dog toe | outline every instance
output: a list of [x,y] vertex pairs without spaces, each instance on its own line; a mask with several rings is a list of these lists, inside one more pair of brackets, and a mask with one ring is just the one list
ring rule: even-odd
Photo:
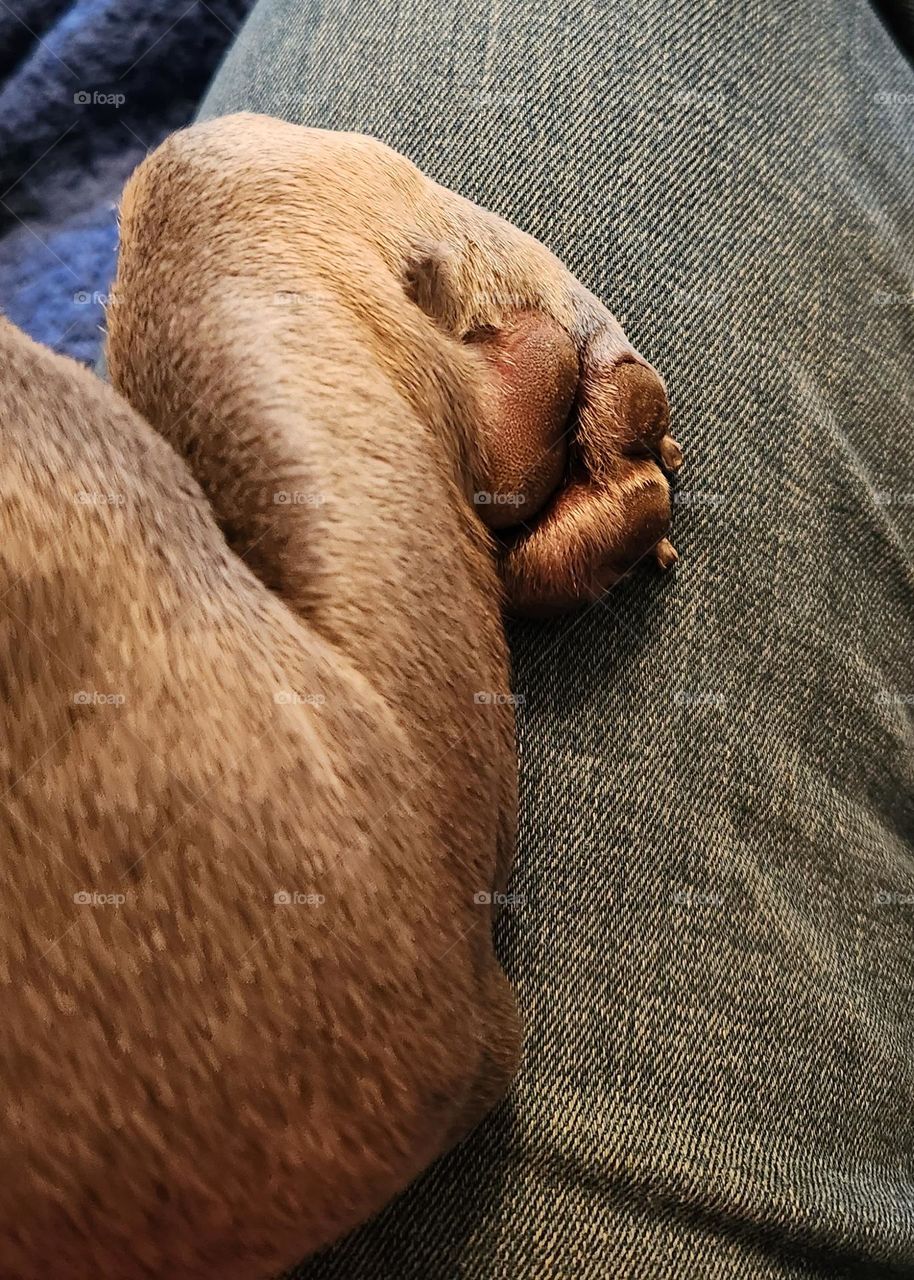
[[667,434],[661,440],[659,446],[660,459],[665,470],[671,473],[675,473],[681,468],[683,461],[683,452],[677,441]]
[[654,552],[656,561],[660,569],[665,571],[672,567],[678,559],[678,553],[668,538],[663,538],[655,547]]

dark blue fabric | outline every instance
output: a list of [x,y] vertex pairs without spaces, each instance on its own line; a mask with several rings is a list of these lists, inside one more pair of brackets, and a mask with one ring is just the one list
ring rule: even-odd
[[117,237],[115,204],[127,175],[145,154],[168,133],[187,122],[251,0],[24,0],[5,0],[0,6],[0,307],[16,324],[57,350],[91,363],[99,354],[104,297],[113,273]]

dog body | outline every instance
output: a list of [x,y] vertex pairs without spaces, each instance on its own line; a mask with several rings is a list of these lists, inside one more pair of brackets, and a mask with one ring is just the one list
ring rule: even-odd
[[[518,1063],[520,1036],[514,998],[491,949],[492,903],[507,881],[514,840],[515,764],[502,600],[547,611],[583,602],[645,555],[669,563],[667,468],[678,464],[661,383],[605,312],[537,242],[425,179],[407,160],[372,140],[238,116],[178,134],[142,165],[124,195],[121,260],[108,318],[111,386],[1,327],[0,667],[4,684],[0,1005],[8,1102],[0,1136],[0,1277],[250,1280],[275,1273],[366,1219],[471,1127],[505,1091]],[[503,525],[500,501],[473,507],[477,493],[515,494],[525,522],[496,545],[479,515]]]

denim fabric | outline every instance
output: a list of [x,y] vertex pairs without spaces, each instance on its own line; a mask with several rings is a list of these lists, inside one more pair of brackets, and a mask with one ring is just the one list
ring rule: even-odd
[[688,0],[261,0],[206,100],[205,115],[243,108],[376,135],[409,155],[428,173],[539,235],[616,311],[635,343],[666,375],[687,463],[677,491],[674,538],[682,558],[674,577],[626,583],[586,612],[562,622],[513,629],[522,776],[521,830],[513,889],[523,900],[504,913],[499,946],[527,1018],[526,1064],[508,1101],[471,1138],[368,1227],[294,1273],[301,1280],[524,1280],[528,1278],[914,1276],[914,663],[914,73],[884,22],[864,0],[692,3]]

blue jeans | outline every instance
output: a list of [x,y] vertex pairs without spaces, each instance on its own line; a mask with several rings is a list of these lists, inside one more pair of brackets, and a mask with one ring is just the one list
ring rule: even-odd
[[370,132],[405,152],[433,177],[503,214],[546,242],[619,316],[635,344],[665,374],[687,463],[676,494],[674,537],[682,558],[674,577],[625,583],[589,610],[558,623],[513,628],[522,781],[521,829],[513,892],[500,927],[500,949],[527,1018],[526,1064],[507,1102],[474,1134],[376,1221],[294,1274],[305,1280],[516,1280],[520,1278],[914,1276],[914,665],[914,73],[875,9],[862,0],[691,3],[687,0],[260,0],[209,94],[204,115],[248,108],[319,126]]

